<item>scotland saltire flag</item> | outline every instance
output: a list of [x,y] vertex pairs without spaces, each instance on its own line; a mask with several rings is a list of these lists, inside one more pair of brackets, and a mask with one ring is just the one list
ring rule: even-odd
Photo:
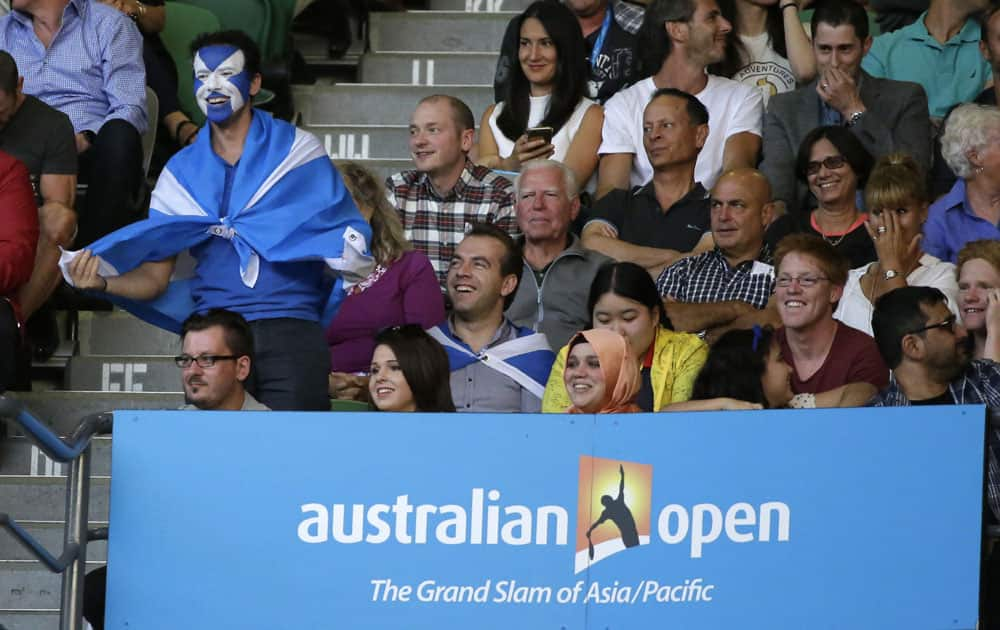
[[[228,210],[220,216],[226,178],[226,165],[211,149],[211,133],[200,133],[195,143],[179,152],[167,163],[153,192],[148,219],[126,226],[87,247],[104,261],[99,273],[105,277],[123,274],[148,261],[158,261],[180,254],[168,290],[157,299],[140,302],[109,296],[117,304],[150,323],[179,333],[181,324],[195,309],[189,286],[195,264],[185,250],[210,238],[228,239],[240,258],[238,273],[246,286],[255,287],[261,258],[273,263],[324,259],[332,272],[331,291],[320,322],[325,326],[332,320],[347,288],[368,275],[374,263],[368,253],[370,230],[318,140],[312,135],[255,109],[244,151],[234,171]],[[69,283],[68,264],[78,252],[64,252],[60,264]]]
[[451,371],[456,371],[474,363],[479,363],[511,378],[523,388],[538,398],[542,398],[555,356],[550,348],[545,335],[524,327],[515,327],[518,336],[514,339],[485,349],[476,354],[462,341],[452,335],[446,322],[429,329],[428,333],[443,346],[448,356]]

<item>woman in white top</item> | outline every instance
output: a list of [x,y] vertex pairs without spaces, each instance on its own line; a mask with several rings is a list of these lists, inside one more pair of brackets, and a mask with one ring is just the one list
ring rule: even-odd
[[[578,182],[588,183],[596,169],[603,122],[603,110],[598,104],[584,97],[587,74],[587,62],[584,41],[576,18],[562,3],[539,1],[530,5],[519,17],[519,63],[513,66],[505,100],[487,108],[480,127],[479,164],[506,171],[519,171],[522,163],[535,159],[551,158],[565,163],[574,173]],[[535,136],[529,137],[525,131],[535,127],[551,127],[554,131],[551,141]]]
[[938,288],[947,296],[949,308],[958,315],[957,302],[958,287],[955,277],[955,266],[923,252],[920,248],[923,224],[927,217],[929,201],[926,178],[910,155],[896,153],[881,158],[869,178],[865,191],[866,204],[870,211],[866,227],[874,243],[878,258],[876,262],[851,270],[843,295],[834,314],[834,318],[872,336],[871,318],[875,301],[886,292],[904,286],[928,286]]
[[722,0],[718,3],[723,14],[733,25],[733,37],[730,44],[736,54],[727,54],[727,66],[724,70],[726,76],[761,90],[766,104],[769,98],[775,94],[794,90],[798,84],[805,84],[812,80],[816,74],[815,58],[811,44],[799,16],[799,0]]

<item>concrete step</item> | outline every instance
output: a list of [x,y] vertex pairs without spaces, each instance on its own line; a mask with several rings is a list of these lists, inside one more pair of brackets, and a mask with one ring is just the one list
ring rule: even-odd
[[[300,91],[306,102],[296,102],[303,116],[302,123],[306,125],[408,125],[413,111],[420,100],[429,95],[444,93],[460,99],[468,105],[477,120],[493,102],[492,86],[452,86],[444,87],[389,84],[348,84],[342,83],[334,86],[316,86],[306,94]],[[157,354],[160,352],[142,352],[146,354]],[[126,352],[111,352],[119,355]]]
[[[65,476],[68,470],[67,465],[52,461],[41,450],[25,437],[16,436],[0,442],[0,475],[53,476]],[[110,436],[100,436],[94,438],[91,444],[91,473],[97,475],[111,475],[111,461],[112,441]]]
[[314,134],[324,145],[327,153],[333,160],[360,160],[377,158],[400,159],[409,160],[408,127],[401,125],[301,125],[302,128]]
[[485,13],[468,12],[464,11],[415,11],[384,13],[372,13],[370,20],[370,50],[374,52],[439,52],[444,51],[498,53],[504,31],[510,19],[518,13],[514,11]]
[[8,611],[0,610],[0,628],[7,630],[57,630],[59,626],[59,613],[57,609],[38,609],[34,610],[26,610]]
[[127,392],[182,392],[181,371],[175,364],[172,356],[98,355],[74,356],[69,361],[65,376],[65,388],[69,390],[82,391]]
[[[3,579],[0,589],[0,615],[12,610],[50,609],[58,609],[60,597],[62,576],[52,572],[36,561],[0,561],[0,575]],[[105,563],[87,562],[88,572],[101,566]]]
[[[334,58],[329,55],[329,43],[328,38],[318,35],[292,32],[293,46],[302,56],[307,65],[317,67],[335,66],[337,67],[356,66],[361,56],[364,52],[365,45],[362,38],[354,37],[351,46],[342,56]],[[352,33],[357,33],[357,21],[351,17]]]
[[180,350],[181,345],[178,335],[148,324],[124,311],[117,309],[109,312],[81,312],[79,316],[79,355],[156,355],[175,356]]
[[511,12],[520,12],[527,8],[535,0],[430,0],[428,9],[435,11],[460,11],[478,13],[485,13],[506,11]]
[[[178,393],[122,392],[81,392],[52,390],[43,392],[8,392],[9,396],[23,402],[34,415],[44,422],[60,435],[68,435],[75,429],[81,419],[87,415],[120,409],[159,409],[174,410],[180,408],[184,403],[183,395]],[[20,431],[11,426],[14,431]]]
[[[18,521],[34,538],[40,542],[52,553],[58,556],[63,547],[65,522],[35,521],[22,522]],[[33,555],[16,540],[6,532],[0,532],[0,561],[15,560],[36,561]],[[100,540],[88,543],[87,550],[88,561],[99,562],[105,562],[107,557],[107,541]],[[91,521],[90,528],[107,527],[107,523]]]
[[359,72],[359,82],[368,83],[426,85],[492,85],[498,56],[495,51],[484,53],[370,53],[362,56]]
[[[0,479],[0,507],[17,521],[63,521],[65,516],[66,479],[58,477],[39,477],[12,475],[2,475]],[[90,522],[108,522],[108,516],[110,477],[91,475],[89,518]]]

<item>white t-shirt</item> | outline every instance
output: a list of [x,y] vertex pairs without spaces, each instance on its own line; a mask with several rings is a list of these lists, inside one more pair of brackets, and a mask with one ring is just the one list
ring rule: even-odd
[[[871,320],[874,307],[861,289],[860,280],[874,263],[850,270],[843,294],[832,317],[873,337]],[[906,277],[908,286],[935,287],[947,296],[948,308],[958,317],[956,268],[954,264],[947,262],[925,253],[920,259],[918,267]]]
[[[709,74],[706,87],[696,96],[709,110],[709,135],[696,163],[695,180],[702,183],[709,190],[721,173],[725,142],[732,134],[748,132],[761,136],[763,109],[761,92],[735,81]],[[605,117],[599,154],[634,153],[630,182],[632,186],[642,185],[651,180],[653,171],[643,146],[643,112],[656,88],[651,76],[612,96],[605,106]]]
[[743,60],[744,66],[734,74],[733,79],[751,87],[755,87],[761,91],[764,101],[765,109],[770,97],[776,94],[790,91],[796,89],[796,81],[788,60],[777,53],[773,47],[768,32],[755,36],[739,36],[747,55]]

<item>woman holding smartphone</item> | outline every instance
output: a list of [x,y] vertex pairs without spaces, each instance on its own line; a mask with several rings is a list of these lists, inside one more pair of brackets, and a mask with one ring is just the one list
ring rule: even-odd
[[519,63],[513,66],[505,100],[488,108],[483,116],[480,128],[479,163],[499,170],[519,171],[522,163],[535,159],[555,159],[569,166],[581,188],[591,189],[590,181],[597,165],[604,111],[598,104],[584,97],[588,62],[583,38],[575,16],[561,3],[538,1],[530,5],[519,17]]

